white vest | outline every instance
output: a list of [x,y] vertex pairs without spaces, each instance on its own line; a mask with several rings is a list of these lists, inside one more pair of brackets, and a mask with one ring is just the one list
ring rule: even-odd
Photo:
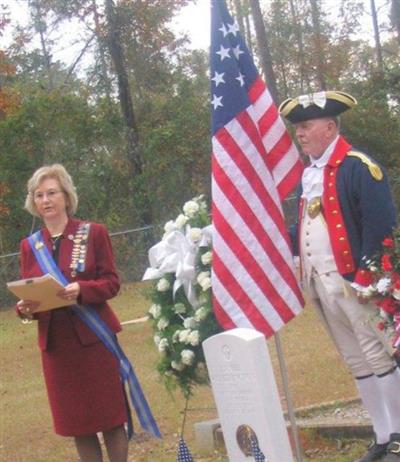
[[307,204],[304,205],[303,212],[303,217],[301,223],[300,248],[300,254],[302,263],[303,281],[308,285],[314,272],[319,275],[323,275],[332,272],[337,272],[337,266],[335,261],[325,220],[321,212],[314,218],[309,217],[307,211]]

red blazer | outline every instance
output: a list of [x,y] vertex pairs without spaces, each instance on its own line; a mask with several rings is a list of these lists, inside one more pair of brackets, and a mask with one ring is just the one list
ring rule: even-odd
[[[70,267],[73,244],[73,239],[81,221],[74,219],[69,219],[60,242],[59,257],[58,265],[68,282],[78,282],[80,286],[80,296],[78,302],[82,304],[89,304],[96,309],[101,318],[114,333],[121,331],[121,326],[116,316],[106,301],[118,293],[120,286],[119,278],[116,271],[109,234],[104,226],[96,223],[91,223],[89,234],[84,271],[78,273],[74,276]],[[39,276],[43,274],[32,251],[27,238],[20,243],[21,278],[27,278]],[[83,345],[88,345],[100,341],[97,337],[72,310],[68,310],[68,314],[78,337]],[[46,350],[47,346],[48,333],[51,326],[52,310],[39,313],[33,315],[38,322],[38,341],[40,349]],[[51,252],[51,245],[50,235],[47,229],[43,227],[42,234],[44,242]]]

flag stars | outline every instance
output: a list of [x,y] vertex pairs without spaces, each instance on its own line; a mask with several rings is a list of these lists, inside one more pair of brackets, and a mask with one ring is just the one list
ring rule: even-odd
[[244,75],[239,72],[239,74],[237,78],[236,76],[236,80],[238,80],[240,84],[240,85],[242,88],[245,84],[244,79]]
[[218,97],[214,94],[211,103],[213,106],[214,110],[215,110],[219,107],[223,107],[223,105],[221,101],[223,97],[222,96]]
[[225,25],[226,24],[222,24],[221,28],[217,29],[222,32],[224,37],[226,37],[228,34],[229,33]]
[[221,83],[225,83],[224,77],[223,79],[225,73],[223,73],[219,74],[219,73],[215,71],[215,75],[214,76],[211,80],[215,82],[216,88]]
[[229,55],[230,49],[228,48],[226,48],[221,45],[220,46],[220,50],[215,53],[219,55],[220,55],[221,61],[222,61],[226,58],[230,58],[230,53]]
[[232,33],[235,37],[239,31],[239,27],[237,22],[235,20],[232,24],[228,24],[228,33]]
[[235,46],[237,47],[232,48],[233,53],[236,59],[239,60],[240,55],[245,53],[240,49],[240,45]]

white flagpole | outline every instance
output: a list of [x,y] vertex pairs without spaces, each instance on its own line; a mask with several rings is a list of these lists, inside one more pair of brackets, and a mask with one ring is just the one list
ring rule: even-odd
[[299,437],[298,429],[295,416],[294,410],[293,403],[289,389],[289,385],[287,371],[280,339],[279,333],[278,332],[274,334],[275,343],[279,364],[283,387],[286,399],[287,405],[288,414],[291,426],[292,434],[294,442],[297,462],[303,462],[302,450]]

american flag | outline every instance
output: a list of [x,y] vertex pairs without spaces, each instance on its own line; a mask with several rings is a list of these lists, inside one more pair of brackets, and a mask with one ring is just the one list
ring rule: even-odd
[[257,438],[252,437],[251,440],[251,448],[253,457],[255,462],[267,462],[263,453],[259,447],[258,442],[256,439]]
[[179,441],[178,449],[177,458],[176,462],[193,462],[193,459],[185,442],[182,436],[180,436]]
[[259,76],[251,56],[240,34],[237,24],[228,13],[224,0],[211,0],[211,93],[212,115],[212,211],[214,228],[213,245],[213,289],[215,314],[223,328],[245,327],[254,328],[268,336],[272,335],[302,310],[304,302],[295,277],[292,254],[283,214],[281,202],[294,188],[300,178],[303,167],[296,148],[289,135],[266,86]]

